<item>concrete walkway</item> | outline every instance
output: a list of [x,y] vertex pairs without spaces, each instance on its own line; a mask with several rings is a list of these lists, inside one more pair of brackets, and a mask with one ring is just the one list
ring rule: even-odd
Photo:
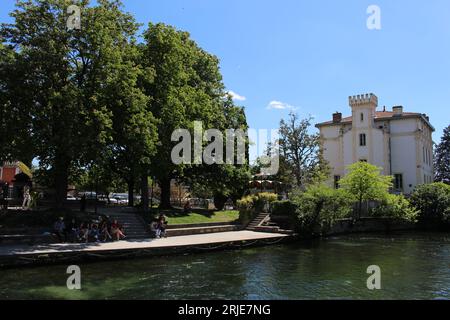
[[128,240],[115,242],[105,243],[73,244],[50,244],[29,246],[25,245],[0,245],[0,257],[23,256],[40,254],[39,255],[74,252],[83,253],[94,252],[148,249],[158,249],[176,247],[183,247],[203,245],[209,245],[223,243],[228,243],[261,240],[274,240],[289,237],[284,234],[255,232],[251,231],[235,231],[233,232],[225,232],[219,233],[178,236],[160,239],[150,239]]

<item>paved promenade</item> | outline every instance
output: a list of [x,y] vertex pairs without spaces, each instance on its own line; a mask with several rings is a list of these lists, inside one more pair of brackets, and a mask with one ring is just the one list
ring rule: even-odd
[[20,257],[25,257],[29,255],[49,255],[63,253],[82,252],[90,253],[109,252],[113,251],[118,252],[123,251],[147,249],[165,249],[184,247],[193,247],[203,245],[209,245],[238,242],[242,243],[260,240],[268,240],[266,241],[281,239],[288,236],[284,234],[255,232],[251,231],[237,231],[233,232],[229,232],[205,234],[181,236],[172,237],[160,239],[124,240],[116,242],[102,243],[74,244],[51,244],[28,246],[30,245],[0,245],[0,257],[9,257],[13,256]]

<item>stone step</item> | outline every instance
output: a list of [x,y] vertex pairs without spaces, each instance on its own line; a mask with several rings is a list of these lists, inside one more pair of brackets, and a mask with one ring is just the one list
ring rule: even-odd
[[246,229],[249,230],[253,231],[260,226],[263,222],[269,215],[268,213],[260,213],[247,225]]
[[116,220],[124,227],[124,232],[128,239],[135,239],[150,238],[150,234],[147,230],[146,226],[142,219],[134,213],[124,213],[114,213],[109,215],[110,220]]

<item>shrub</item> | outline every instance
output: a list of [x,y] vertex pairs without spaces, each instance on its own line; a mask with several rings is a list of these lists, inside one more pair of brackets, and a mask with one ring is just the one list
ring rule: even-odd
[[283,201],[276,201],[272,203],[272,211],[271,211],[273,216],[287,216],[291,217],[295,215],[296,213],[297,206],[291,201],[287,200]]
[[297,228],[300,234],[307,235],[321,235],[328,230],[335,224],[336,220],[348,217],[352,211],[352,198],[344,189],[336,190],[323,185],[312,185],[304,192],[296,192],[292,199],[297,208],[296,210],[297,218]]
[[250,195],[243,198],[237,201],[237,205],[240,213],[239,218],[240,223],[244,225],[248,224],[256,215],[258,213],[262,211],[266,205],[270,205],[273,202],[277,200],[277,195],[273,193],[260,193],[258,194]]
[[418,186],[411,196],[410,202],[419,212],[418,220],[422,223],[437,223],[441,225],[448,225],[450,222],[450,186],[443,183],[434,183],[425,185]]
[[237,206],[239,210],[250,210],[253,208],[254,202],[254,197],[253,195],[249,195],[244,197],[240,200],[237,201]]
[[245,210],[253,209],[257,211],[259,211],[263,210],[263,209],[266,204],[270,204],[275,201],[277,200],[277,195],[273,193],[261,193],[257,194],[251,195],[245,197],[240,200],[237,201],[237,205],[239,209],[247,209]]
[[297,218],[296,214],[297,206],[291,201],[288,200],[284,201],[276,201],[272,203],[271,214],[272,219],[285,229],[295,229],[297,224]]
[[413,222],[416,222],[418,214],[418,212],[403,195],[399,195],[389,194],[381,202],[379,206],[372,210],[372,215],[379,217],[386,217],[396,219],[405,220]]
[[270,207],[271,204],[278,199],[277,195],[273,193],[260,193],[255,195],[254,206],[255,210],[259,212],[263,211],[265,207],[266,206]]

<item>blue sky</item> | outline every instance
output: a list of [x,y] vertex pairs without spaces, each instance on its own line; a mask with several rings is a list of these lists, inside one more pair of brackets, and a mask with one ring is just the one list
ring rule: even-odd
[[[287,116],[293,107],[300,116],[314,115],[316,123],[331,119],[331,114],[337,110],[349,115],[348,95],[374,92],[379,98],[380,109],[384,104],[389,109],[394,105],[403,105],[406,111],[427,113],[436,129],[434,140],[439,142],[444,127],[450,125],[450,0],[419,1],[413,0],[371,0],[348,0],[344,1],[318,0],[301,1],[293,0],[123,0],[126,10],[133,13],[138,21],[146,25],[149,21],[167,23],[189,32],[200,46],[219,57],[226,88],[246,98],[238,104],[245,106],[249,124],[254,128],[277,128],[280,119]],[[373,4],[381,8],[381,30],[370,30],[366,27],[367,7]],[[14,7],[14,0],[1,0],[0,21],[9,21],[8,13]],[[267,109],[272,101],[272,106],[287,107],[284,109]]]

